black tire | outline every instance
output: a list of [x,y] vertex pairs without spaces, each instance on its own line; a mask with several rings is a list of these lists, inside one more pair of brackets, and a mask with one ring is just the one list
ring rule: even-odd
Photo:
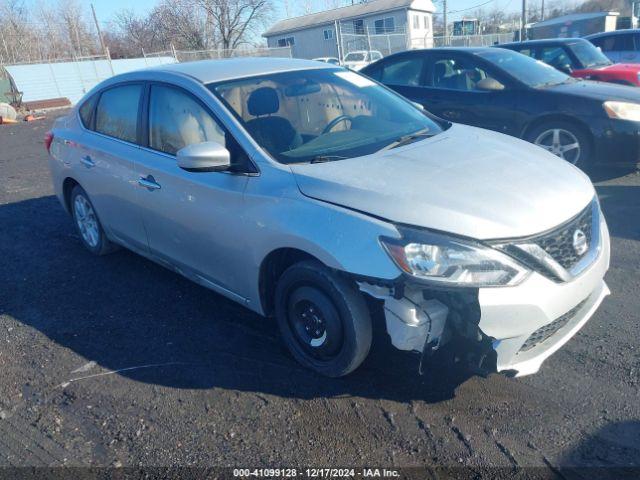
[[[104,231],[90,199],[88,195],[81,186],[77,185],[72,190],[69,203],[75,227],[82,243],[88,251],[96,255],[104,255],[112,252],[118,248],[107,238]],[[92,216],[93,216],[96,228],[96,235],[95,242],[87,236],[86,232],[83,233],[79,219],[80,215],[79,208],[77,201],[82,200],[90,207]]]
[[293,265],[284,272],[278,281],[275,296],[276,316],[282,336],[288,348],[296,360],[303,365],[323,375],[330,377],[339,377],[347,375],[358,367],[368,355],[372,341],[372,327],[370,315],[365,299],[355,283],[315,261],[303,261]]
[[[572,158],[564,158],[569,162],[582,169],[588,169],[592,164],[592,144],[590,134],[581,126],[571,122],[563,120],[552,120],[554,121],[545,122],[531,129],[526,136],[526,140],[537,145],[537,140],[547,132],[558,130],[567,132],[577,140],[580,150],[579,154],[575,160]],[[563,134],[562,139],[568,138]]]

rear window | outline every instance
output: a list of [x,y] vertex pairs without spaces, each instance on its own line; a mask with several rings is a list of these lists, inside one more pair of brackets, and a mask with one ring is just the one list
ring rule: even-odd
[[111,88],[103,92],[101,95],[96,109],[95,130],[100,133],[122,140],[135,143],[137,139],[137,127],[138,107],[142,90],[142,86],[138,84],[132,84]]
[[79,113],[83,126],[88,129],[92,129],[92,119],[95,105],[97,97],[97,95],[93,95],[82,104],[79,109]]

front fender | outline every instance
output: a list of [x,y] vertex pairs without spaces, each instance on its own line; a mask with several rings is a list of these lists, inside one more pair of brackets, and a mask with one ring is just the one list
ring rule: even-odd
[[[248,235],[253,235],[248,254],[246,278],[250,279],[247,295],[249,306],[259,312],[261,307],[258,279],[263,260],[273,251],[282,248],[292,248],[306,252],[329,267],[356,275],[392,280],[398,277],[401,272],[379,243],[380,236],[399,238],[400,234],[393,224],[349,209],[306,197],[299,190],[290,177],[282,182],[273,182],[264,178],[253,178],[245,193],[245,206],[244,217]],[[269,194],[264,194],[263,188],[269,188]]]

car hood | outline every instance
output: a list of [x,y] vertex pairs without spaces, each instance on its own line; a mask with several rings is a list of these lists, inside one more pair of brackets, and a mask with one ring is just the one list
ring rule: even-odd
[[640,103],[640,89],[635,88],[630,88],[630,86],[616,84],[612,83],[591,81],[587,80],[578,80],[557,85],[545,88],[547,90],[559,93],[595,99],[604,101],[611,100],[628,101],[636,103]]
[[446,131],[428,139],[405,146],[366,156],[325,163],[290,165],[300,190],[306,196],[366,213],[392,222],[428,228],[479,239],[491,239],[527,236],[553,228],[577,214],[594,197],[594,189],[588,177],[572,165],[529,143],[497,133],[461,125],[454,125]]

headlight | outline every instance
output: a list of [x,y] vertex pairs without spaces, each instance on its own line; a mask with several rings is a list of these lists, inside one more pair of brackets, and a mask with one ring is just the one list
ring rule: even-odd
[[460,240],[434,233],[400,228],[402,239],[381,238],[381,243],[398,266],[405,272],[415,277],[438,285],[454,287],[493,287],[518,285],[530,271],[505,254],[484,245],[470,241]]
[[605,101],[603,106],[609,118],[634,121],[640,121],[640,104],[614,101]]

